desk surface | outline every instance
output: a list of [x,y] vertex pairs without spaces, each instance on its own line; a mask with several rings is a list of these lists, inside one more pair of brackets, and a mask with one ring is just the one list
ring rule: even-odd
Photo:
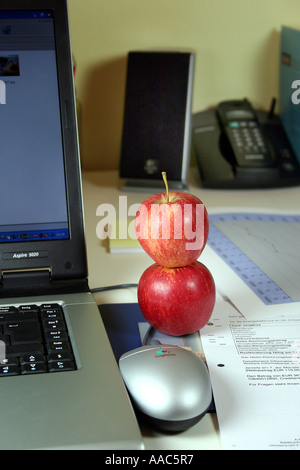
[[[100,219],[96,214],[97,207],[102,204],[111,204],[119,208],[119,195],[126,195],[128,207],[133,204],[142,202],[150,193],[146,191],[121,191],[117,172],[84,172],[83,177],[83,188],[86,230],[86,238],[89,272],[89,280],[90,288],[100,287],[125,283],[138,283],[140,276],[149,265],[153,263],[146,253],[112,255],[108,252],[107,241],[99,240],[96,234],[96,226]],[[191,171],[189,192],[199,197],[205,205],[208,211],[215,208],[230,210],[230,208],[252,209],[289,210],[299,210],[300,204],[300,187],[257,190],[213,190],[201,188],[198,182],[197,172]],[[186,431],[177,435],[165,435],[148,428],[142,428],[146,449],[158,450],[221,449],[217,419],[214,414],[207,414],[198,424]],[[136,289],[131,288],[124,290],[107,291],[96,294],[97,304],[120,302],[137,302]]]

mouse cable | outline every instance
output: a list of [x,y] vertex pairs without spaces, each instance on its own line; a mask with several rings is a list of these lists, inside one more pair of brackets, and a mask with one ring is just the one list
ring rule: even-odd
[[123,284],[107,286],[102,287],[94,288],[90,290],[91,293],[104,292],[104,291],[121,289],[130,288],[134,287],[135,288],[139,285],[137,284],[131,283],[133,284]]

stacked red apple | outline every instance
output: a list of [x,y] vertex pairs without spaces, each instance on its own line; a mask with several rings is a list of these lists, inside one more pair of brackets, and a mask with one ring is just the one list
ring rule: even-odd
[[135,226],[138,239],[142,247],[155,263],[145,270],[140,279],[138,287],[138,302],[143,315],[149,324],[154,328],[169,335],[178,336],[194,333],[206,325],[212,313],[215,303],[215,286],[213,278],[207,267],[197,260],[202,252],[207,241],[209,227],[208,216],[205,206],[198,198],[186,192],[180,191],[169,191],[165,172],[163,176],[166,187],[166,193],[156,194],[147,198],[140,206],[136,215]]

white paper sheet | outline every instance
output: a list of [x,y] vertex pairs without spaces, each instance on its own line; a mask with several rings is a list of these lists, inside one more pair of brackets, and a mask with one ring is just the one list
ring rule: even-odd
[[271,450],[282,449],[293,450],[300,449],[300,316],[257,320],[247,320],[227,301],[218,294],[215,310],[208,325],[201,330],[201,339],[211,378],[220,430],[223,450]]

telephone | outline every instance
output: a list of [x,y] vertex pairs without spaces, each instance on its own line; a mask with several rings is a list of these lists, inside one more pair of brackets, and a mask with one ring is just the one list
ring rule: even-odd
[[211,109],[193,115],[192,134],[192,147],[199,169],[202,185],[211,188],[261,188],[300,185],[300,166],[295,154],[287,138],[279,117],[274,114],[274,99],[269,112],[254,110],[248,99],[221,102],[216,109]]

